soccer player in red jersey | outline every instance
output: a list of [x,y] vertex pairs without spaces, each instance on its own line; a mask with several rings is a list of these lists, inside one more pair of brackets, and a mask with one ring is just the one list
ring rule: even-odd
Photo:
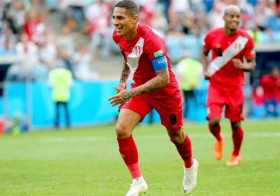
[[218,160],[222,159],[224,144],[224,140],[220,126],[220,119],[224,108],[225,110],[225,117],[229,119],[231,123],[233,146],[233,150],[229,160],[227,163],[228,166],[235,166],[240,164],[240,150],[243,139],[244,132],[241,126],[241,121],[243,120],[242,111],[244,99],[243,91],[244,77],[244,71],[250,71],[254,69],[255,65],[254,42],[247,32],[239,28],[240,20],[240,9],[234,5],[229,5],[224,12],[224,27],[211,30],[207,33],[204,39],[203,56],[203,63],[205,66],[205,75],[209,80],[210,85],[209,86],[207,100],[207,104],[209,128],[210,131],[216,139],[214,153],[215,151],[215,158]]
[[[116,126],[117,139],[119,147],[119,151],[132,177],[132,183],[126,196],[138,195],[141,192],[145,192],[148,188],[139,166],[137,146],[132,135],[132,130],[144,117],[153,108],[157,110],[161,118],[161,122],[166,128],[171,141],[175,144],[177,150],[184,162],[183,190],[187,193],[191,192],[196,185],[197,179],[198,161],[192,158],[192,148],[190,138],[183,132],[182,99],[180,90],[171,67],[171,62],[167,54],[164,41],[151,27],[139,23],[139,12],[138,7],[133,0],[121,0],[113,7],[112,21],[115,28],[113,35],[113,39],[119,47],[124,58],[123,69],[120,82],[117,88],[117,95],[108,98],[112,105],[121,105],[120,111]],[[126,89],[126,82],[130,71],[134,71],[133,80],[131,91]]]

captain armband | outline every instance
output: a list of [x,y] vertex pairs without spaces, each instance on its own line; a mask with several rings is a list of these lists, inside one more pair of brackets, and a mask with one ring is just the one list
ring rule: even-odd
[[157,57],[151,61],[152,67],[153,65],[153,69],[156,73],[157,72],[161,71],[167,68],[168,66],[167,60],[165,56],[160,56],[158,57]]

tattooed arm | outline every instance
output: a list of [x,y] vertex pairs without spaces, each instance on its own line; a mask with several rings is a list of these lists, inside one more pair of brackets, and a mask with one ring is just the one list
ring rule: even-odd
[[130,73],[130,69],[129,66],[128,66],[126,61],[124,61],[123,66],[123,67],[120,80],[119,84],[116,88],[117,92],[121,92],[120,91],[125,89],[126,87],[126,83]]
[[157,72],[157,76],[149,80],[145,83],[131,90],[132,97],[133,96],[139,95],[141,94],[154,91],[155,90],[166,86],[169,82],[169,74],[168,69],[164,69],[164,70]]
[[110,98],[109,99],[109,100],[113,106],[116,105],[122,104],[129,100],[131,97],[139,95],[144,93],[151,92],[157,89],[165,87],[169,82],[169,72],[167,68],[163,70],[156,73],[158,74],[153,78],[149,80],[145,83],[135,88],[130,91],[124,90],[120,92],[116,95]]

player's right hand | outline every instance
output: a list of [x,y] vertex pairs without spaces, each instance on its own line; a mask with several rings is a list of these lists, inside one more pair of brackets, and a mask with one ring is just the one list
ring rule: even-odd
[[235,59],[232,59],[233,64],[236,68],[243,69],[245,68],[241,60],[237,58],[233,58]]
[[122,82],[120,83],[119,84],[116,88],[115,88],[117,92],[118,93],[126,89],[126,83]]
[[115,95],[111,97],[108,99],[112,106],[121,105],[128,101],[133,95],[133,92],[125,90],[123,90],[121,91]]

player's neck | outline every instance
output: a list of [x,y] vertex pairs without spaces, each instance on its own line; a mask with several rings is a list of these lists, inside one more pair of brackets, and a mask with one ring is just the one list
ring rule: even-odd
[[229,36],[235,34],[237,30],[238,29],[230,29],[225,27],[224,30],[225,34]]
[[136,36],[138,31],[138,23],[135,28],[128,34],[125,36],[125,39],[129,41],[133,40]]

